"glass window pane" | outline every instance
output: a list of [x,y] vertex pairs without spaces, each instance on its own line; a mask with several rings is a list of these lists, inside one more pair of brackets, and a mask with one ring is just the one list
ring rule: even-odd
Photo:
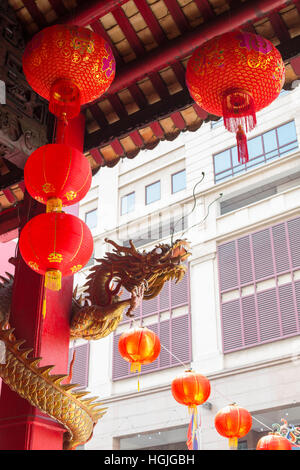
[[227,150],[218,154],[214,155],[215,170],[215,174],[219,173],[230,168],[231,167],[230,150]]
[[258,137],[248,140],[248,146],[249,160],[250,160],[258,156],[263,154],[262,136],[259,136]]
[[160,200],[160,181],[157,182],[152,184],[148,186],[146,186],[146,204],[149,204],[158,200]]
[[277,142],[275,130],[272,130],[264,134],[263,135],[265,150],[265,152],[269,152],[277,148]]
[[130,212],[134,211],[135,203],[135,192],[133,192],[121,198],[121,215],[126,214]]
[[186,188],[186,171],[184,170],[172,175],[172,193],[175,193],[182,190]]
[[97,225],[97,209],[91,211],[86,213],[85,216],[85,222],[90,229],[96,227]]
[[290,122],[280,127],[277,129],[278,135],[279,145],[282,146],[293,141],[297,140],[296,131],[294,122]]

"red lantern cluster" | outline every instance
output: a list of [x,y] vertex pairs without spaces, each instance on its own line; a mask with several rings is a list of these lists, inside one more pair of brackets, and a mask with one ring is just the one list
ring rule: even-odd
[[26,47],[23,57],[23,70],[29,84],[37,93],[50,102],[49,108],[51,112],[61,119],[71,119],[80,113],[80,106],[94,100],[100,96],[108,89],[114,78],[116,66],[114,57],[108,43],[100,36],[89,29],[71,25],[55,25],[46,28],[36,34]]
[[195,50],[187,65],[186,82],[192,97],[203,109],[212,114],[223,117],[225,126],[230,131],[236,133],[239,162],[247,162],[249,157],[245,132],[252,130],[256,124],[256,113],[273,102],[280,92],[284,82],[285,74],[284,64],[279,52],[271,42],[260,36],[247,32],[238,31],[226,33],[214,38]]
[[[59,142],[43,146],[30,155],[24,170],[26,188],[33,198],[47,205],[47,213],[35,217],[26,224],[20,235],[20,251],[25,261],[34,271],[45,276],[45,287],[54,290],[60,290],[62,277],[71,275],[80,270],[89,260],[93,251],[93,239],[90,231],[86,224],[76,217],[62,212],[62,208],[80,201],[86,194],[90,188],[92,176],[89,162],[80,151],[63,143],[64,131],[57,134]],[[23,56],[23,69],[28,82],[37,93],[49,101],[49,109],[62,123],[63,128],[68,124],[68,120],[73,118],[79,114],[81,105],[96,99],[107,90],[115,76],[115,61],[111,49],[104,39],[88,29],[69,25],[55,25],[42,30],[28,43]]]

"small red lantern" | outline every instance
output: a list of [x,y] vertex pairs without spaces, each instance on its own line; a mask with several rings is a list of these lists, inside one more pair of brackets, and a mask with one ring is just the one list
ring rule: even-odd
[[223,408],[216,414],[215,419],[215,426],[218,433],[224,437],[229,438],[229,445],[231,449],[237,449],[238,439],[246,435],[250,431],[252,424],[252,418],[249,412],[245,409],[235,404],[233,404]]
[[47,212],[56,210],[61,211],[62,207],[74,204],[82,199],[87,193],[91,184],[92,177],[90,165],[86,157],[78,150],[66,144],[48,144],[39,148],[30,155],[26,163],[24,170],[24,177],[26,188],[32,197],[42,203],[47,204]]
[[292,450],[292,445],[290,441],[283,436],[280,435],[276,433],[269,433],[268,435],[263,437],[258,441],[257,445],[256,450]]
[[239,162],[245,163],[249,160],[245,132],[252,130],[256,124],[256,113],[270,104],[277,98],[283,85],[285,77],[285,70],[283,61],[279,52],[271,42],[260,36],[248,32],[234,31],[214,38],[195,50],[187,65],[186,82],[191,95],[198,105],[210,113],[219,116],[223,116],[225,127],[231,132],[236,132]]
[[49,107],[50,111],[60,119],[71,119],[79,114],[81,105],[92,101],[99,97],[108,89],[114,78],[116,64],[110,46],[103,38],[87,28],[63,24],[47,27],[36,34],[26,47],[23,57],[23,70],[29,84],[37,93],[50,102]]
[[155,361],[159,355],[161,346],[158,336],[152,331],[145,327],[141,327],[135,328],[126,331],[120,336],[118,346],[121,356],[127,361],[131,363],[131,372],[141,371],[141,365],[151,363]]
[[207,401],[210,395],[211,389],[210,383],[208,379],[204,376],[191,370],[186,370],[183,374],[175,378],[172,382],[171,388],[172,394],[175,400],[181,404],[188,406],[190,410],[191,410],[202,404]]
[[55,291],[61,288],[61,277],[71,275],[78,271],[87,263],[91,256],[93,251],[93,239],[90,231],[86,224],[77,217],[69,214],[54,212],[37,215],[27,223],[21,232],[19,242],[20,252],[25,262],[35,271],[40,274],[45,275],[45,287]]

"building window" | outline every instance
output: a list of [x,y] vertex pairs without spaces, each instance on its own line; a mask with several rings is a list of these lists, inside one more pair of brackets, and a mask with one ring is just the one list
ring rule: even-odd
[[85,222],[88,226],[91,229],[96,227],[97,225],[97,209],[93,209],[95,210],[90,211],[85,214]]
[[186,170],[182,170],[172,175],[172,193],[175,193],[185,189],[186,187]]
[[146,189],[146,204],[149,204],[154,202],[160,200],[161,196],[161,192],[160,181],[158,181],[156,182],[151,184],[147,186],[146,185],[145,191]]
[[[162,347],[159,357],[152,363],[142,366],[141,374],[145,374],[151,372],[172,367],[177,366],[183,363],[189,365],[191,360],[191,336],[190,313],[189,280],[189,273],[187,272],[182,281],[177,284],[173,281],[166,282],[163,288],[158,296],[152,299],[142,301],[140,305],[134,312],[134,317],[137,324],[142,323],[159,336]],[[112,377],[114,381],[134,376],[130,371],[130,364],[123,359],[120,354],[118,348],[118,343],[120,335],[116,332],[114,335],[113,346],[113,368]],[[125,317],[121,325],[128,324],[128,329],[132,320]],[[122,301],[130,296],[127,291],[122,296]],[[153,316],[153,324],[151,321]],[[181,310],[183,306],[183,313]]]
[[70,367],[70,364],[74,356],[73,355],[75,351],[75,358],[73,366],[73,370],[72,379],[71,383],[80,385],[77,389],[82,388],[87,388],[88,384],[89,364],[90,348],[89,342],[81,345],[73,347],[69,349],[69,353],[68,368]]
[[232,147],[224,151],[213,156],[214,160],[215,183],[222,181],[245,172],[250,169],[257,167],[275,159],[286,155],[298,148],[298,144],[294,120],[254,138],[248,140],[249,162],[244,164],[238,163],[237,146]]
[[300,252],[299,247],[300,217],[293,219],[244,236],[218,246],[218,259],[223,347],[224,353],[257,345],[300,334],[300,320],[299,316],[300,296]]
[[121,198],[121,215],[123,215],[131,212],[134,211],[135,205],[135,192],[133,192],[131,193],[126,195]]

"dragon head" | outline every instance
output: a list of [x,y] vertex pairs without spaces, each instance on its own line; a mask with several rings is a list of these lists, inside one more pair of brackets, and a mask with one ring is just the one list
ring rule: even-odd
[[[123,247],[110,240],[106,239],[106,242],[111,244],[115,247],[114,254],[107,253],[107,259],[113,260],[117,269],[114,276],[127,291],[131,292],[135,287],[144,282],[146,286],[144,298],[149,299],[155,297],[160,291],[167,280],[174,279],[178,282],[184,277],[187,267],[183,264],[191,254],[189,251],[190,245],[186,240],[177,240],[172,244],[158,244],[150,251],[139,252],[130,239],[130,247]],[[115,258],[118,254],[118,260]]]

